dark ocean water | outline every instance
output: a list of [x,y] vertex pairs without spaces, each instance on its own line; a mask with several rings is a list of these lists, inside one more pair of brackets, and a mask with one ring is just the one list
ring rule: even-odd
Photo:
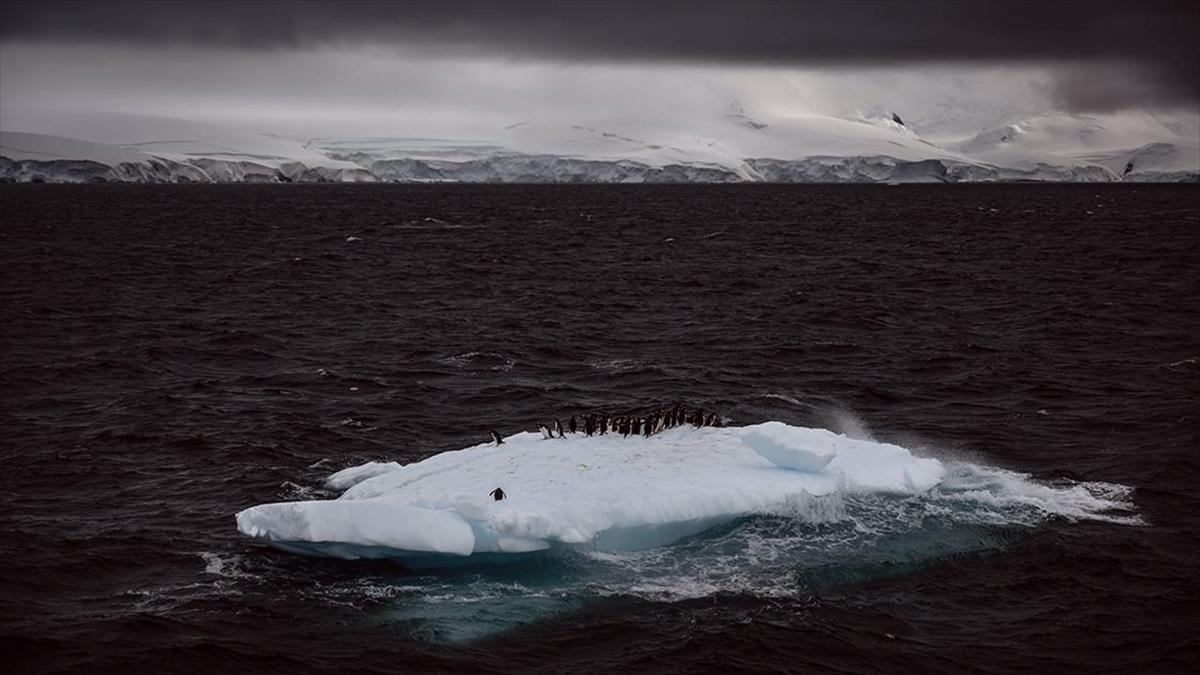
[[[1200,192],[1195,186],[786,186],[36,186],[0,188],[0,647],[14,671],[299,672],[1186,672],[1200,662]],[[770,420],[870,434],[946,460],[1006,469],[1050,490],[1124,491],[1126,507],[1097,520],[1009,504],[970,519],[929,514],[928,503],[851,499],[830,523],[751,518],[648,557],[552,560],[515,568],[412,574],[389,564],[306,559],[264,548],[237,535],[232,514],[266,501],[330,497],[319,484],[332,471],[373,459],[408,461],[483,441],[492,427],[507,435],[579,410],[637,408],[677,399],[721,411],[739,424]]]

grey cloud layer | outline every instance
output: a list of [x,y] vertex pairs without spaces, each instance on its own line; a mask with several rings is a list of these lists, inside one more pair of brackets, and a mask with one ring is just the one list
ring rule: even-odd
[[[1195,103],[1200,94],[1200,50],[1194,37],[1200,30],[1200,3],[1143,1],[1053,2],[680,2],[316,2],[60,2],[40,1],[4,3],[0,23],[0,38],[11,41],[88,42],[149,45],[192,44],[262,50],[371,45],[426,49],[438,55],[496,55],[564,60],[697,62],[719,64],[840,65],[868,66],[920,62],[1062,62],[1065,68],[1055,95],[1065,107],[1109,109],[1132,103]],[[1113,68],[1096,78],[1097,68]]]
[[315,1],[221,2],[170,1],[62,2],[41,0],[4,3],[0,35],[6,38],[49,39],[57,38],[142,43],[192,42],[266,48],[345,42],[414,42],[575,58],[632,58],[794,63],[800,61],[877,62],[882,60],[945,59],[1108,58],[1162,60],[1195,51],[1194,38],[1200,11],[1196,2],[1129,1],[1055,2],[972,1],[776,2],[406,2]]

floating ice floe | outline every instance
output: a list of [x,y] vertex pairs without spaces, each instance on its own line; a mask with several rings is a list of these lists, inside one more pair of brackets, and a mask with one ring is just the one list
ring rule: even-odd
[[[936,488],[947,473],[938,459],[917,457],[897,445],[852,439],[829,431],[769,422],[741,428],[687,427],[670,429],[650,437],[568,434],[566,438],[543,439],[540,434],[525,432],[507,438],[501,446],[490,443],[440,454],[412,464],[372,463],[338,472],[327,478],[327,488],[346,490],[338,499],[262,504],[237,513],[238,529],[244,534],[290,552],[344,558],[391,558],[413,567],[513,558],[560,547],[605,551],[631,551],[663,546],[747,515],[776,513],[797,500],[839,492],[914,495]],[[495,502],[488,494],[500,486],[508,498]]]

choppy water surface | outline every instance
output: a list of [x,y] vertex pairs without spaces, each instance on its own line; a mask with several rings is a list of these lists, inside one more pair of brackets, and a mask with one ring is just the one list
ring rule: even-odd
[[[3,416],[0,540],[0,640],[21,671],[166,669],[550,672],[763,670],[957,671],[1190,669],[1200,651],[1200,499],[1200,192],[1195,187],[1063,186],[889,187],[651,186],[19,186],[0,189],[0,392]],[[522,565],[408,572],[388,564],[308,560],[259,547],[237,536],[231,514],[265,500],[327,498],[320,479],[339,468],[374,459],[410,461],[581,410],[635,408],[678,399],[723,412],[740,424],[774,419],[896,442],[949,464],[945,485],[920,498],[837,494],[735,522],[667,548],[633,553],[557,552]]]

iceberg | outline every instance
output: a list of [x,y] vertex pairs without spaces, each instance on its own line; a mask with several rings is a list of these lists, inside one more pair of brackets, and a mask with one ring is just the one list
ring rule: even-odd
[[[573,434],[549,439],[526,431],[492,443],[442,453],[411,464],[373,463],[340,471],[327,478],[326,487],[346,490],[337,499],[259,504],[236,515],[239,532],[287,552],[344,559],[386,558],[417,568],[520,559],[553,549],[570,548],[591,551],[635,551],[661,547],[745,516],[783,512],[796,501],[839,493],[919,495],[938,487],[948,472],[938,459],[917,457],[898,445],[853,439],[830,431],[771,422],[743,427],[675,427],[649,437]],[[499,486],[508,497],[498,502],[488,495]]]

